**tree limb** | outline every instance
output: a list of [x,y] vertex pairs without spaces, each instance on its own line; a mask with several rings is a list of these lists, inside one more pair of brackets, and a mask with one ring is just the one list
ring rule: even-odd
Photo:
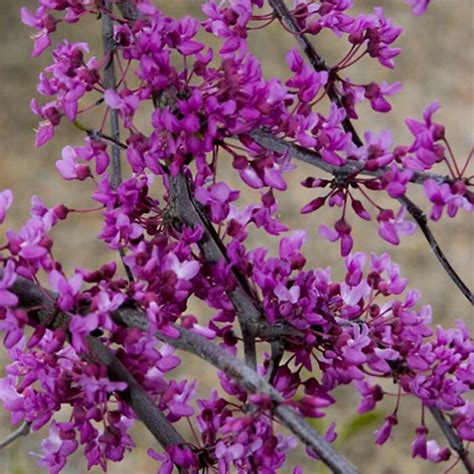
[[[376,170],[366,170],[364,163],[353,160],[342,166],[338,166],[332,165],[323,159],[320,153],[314,150],[308,149],[279,137],[266,130],[260,129],[250,133],[251,138],[258,144],[264,148],[280,154],[288,153],[297,160],[304,162],[319,168],[328,173],[341,176],[354,175],[359,173],[364,175],[376,177],[383,177],[387,172],[391,171],[391,167],[383,167]],[[426,180],[431,179],[435,180],[438,184],[455,182],[450,176],[427,172],[414,171],[410,182],[417,184],[423,184]]]
[[[198,243],[207,263],[215,264],[220,261],[229,262],[226,250],[215,230],[200,206],[194,199],[188,180],[182,173],[177,176],[169,178],[170,212],[175,222],[191,227],[200,226],[203,230],[203,237]],[[232,269],[236,283],[235,288],[229,291],[228,295],[234,307],[241,327],[246,363],[255,370],[257,366],[256,357],[255,339],[258,331],[259,322],[264,319],[261,308],[253,295],[244,276]]]
[[[114,55],[116,47],[114,37],[114,30],[113,21],[110,15],[112,13],[113,3],[109,0],[104,0],[103,4],[105,11],[101,14],[102,28],[102,37],[104,54],[108,60],[104,72],[104,86],[106,90],[110,89],[116,91],[116,79]],[[118,144],[120,141],[120,128],[118,111],[109,107],[111,135],[111,148],[112,154],[110,174],[111,176],[111,185],[116,190],[122,181],[121,164],[121,148]],[[121,260],[129,281],[133,281],[133,276],[131,271],[124,261],[125,253],[123,249],[119,249]]]

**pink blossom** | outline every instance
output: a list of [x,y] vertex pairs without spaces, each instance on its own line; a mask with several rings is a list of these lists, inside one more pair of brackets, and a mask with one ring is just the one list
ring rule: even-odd
[[1,192],[0,193],[0,224],[2,224],[5,218],[7,209],[10,207],[13,201],[13,193],[8,189],[5,190]]

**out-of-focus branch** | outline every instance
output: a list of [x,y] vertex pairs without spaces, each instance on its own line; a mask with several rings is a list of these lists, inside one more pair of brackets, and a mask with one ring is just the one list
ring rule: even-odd
[[[455,271],[433,235],[422,210],[406,196],[398,200],[407,207],[406,208],[421,229],[430,247],[435,254],[438,260],[449,276],[469,302],[473,305],[473,295],[467,286]],[[317,71],[327,71],[331,77],[331,70],[302,31],[298,23],[288,8],[283,0],[268,0],[278,19],[285,24],[290,31],[292,31],[303,50],[313,67]],[[347,116],[342,123],[343,129],[351,134],[353,143],[359,147],[364,144],[354,127],[350,119]],[[334,80],[329,80],[326,90],[331,101],[335,103],[340,108],[344,108],[336,89]]]
[[[174,347],[191,353],[210,363],[223,372],[250,393],[256,393],[269,396],[274,403],[274,412],[283,424],[299,438],[304,444],[312,449],[336,474],[358,474],[357,470],[344,458],[318,433],[305,422],[304,418],[288,405],[278,391],[246,364],[233,356],[217,345],[201,336],[181,327],[175,326],[181,337],[174,339],[157,332],[156,337]],[[126,400],[145,424],[154,426],[154,435],[163,446],[182,442],[181,438],[167,420],[158,415],[157,408],[146,394],[135,392],[141,387],[132,380],[125,380],[128,376],[121,370],[126,370],[113,356],[106,347],[97,347],[101,342],[89,335],[88,342],[91,353],[107,367],[111,378],[125,381],[130,384],[128,389],[134,393]],[[8,289],[19,297],[21,307],[29,310],[29,315],[35,320],[51,323],[51,327],[60,327],[67,328],[69,316],[55,308],[55,294],[22,277],[17,277],[14,284]],[[148,322],[145,314],[139,310],[123,307],[113,313],[114,320],[119,323],[146,331],[148,327]],[[4,271],[0,269],[0,279]],[[148,414],[142,412],[142,410],[149,410]]]
[[139,19],[140,18],[140,14],[136,7],[131,4],[129,0],[118,0],[116,3],[118,8],[120,11],[122,15],[126,20],[135,21]]
[[1,441],[0,442],[0,450],[6,447],[12,443],[17,439],[22,436],[27,436],[30,432],[30,423],[29,423],[25,421],[20,424],[20,426],[7,436]]

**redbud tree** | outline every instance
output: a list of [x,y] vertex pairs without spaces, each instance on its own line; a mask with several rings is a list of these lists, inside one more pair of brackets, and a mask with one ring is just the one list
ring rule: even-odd
[[[397,428],[400,400],[407,395],[419,401],[419,423],[410,441],[412,456],[474,472],[467,445],[474,440],[474,406],[467,394],[474,386],[474,344],[465,321],[447,329],[433,324],[431,307],[418,304],[420,298],[388,254],[354,253],[352,223],[358,219],[377,222],[379,238],[397,246],[405,234],[420,232],[463,298],[473,302],[472,293],[449,262],[428,224],[474,210],[473,177],[468,175],[470,157],[456,158],[442,124],[435,119],[439,104],[434,102],[416,117],[404,119],[412,138],[409,143],[394,143],[389,130],[359,132],[360,103],[368,102],[375,113],[387,113],[401,83],[359,83],[350,77],[352,65],[363,62],[394,69],[401,30],[380,9],[355,15],[352,0],[296,0],[290,5],[281,0],[209,0],[201,3],[204,19],[170,17],[152,0],[37,0],[37,9],[21,8],[21,20],[33,29],[33,56],[50,55],[50,63],[41,73],[31,109],[39,118],[35,146],[42,147],[66,121],[75,126],[80,144],[66,146],[55,166],[63,179],[92,182],[94,211],[103,217],[99,239],[111,250],[110,262],[92,269],[77,268],[67,275],[55,255],[51,230],[81,211],[64,202],[49,208],[36,196],[32,198],[31,217],[20,230],[6,230],[0,243],[0,328],[10,361],[0,382],[0,400],[16,426],[0,446],[4,448],[18,437],[48,425],[49,434],[43,440],[39,464],[51,473],[59,473],[76,450],[82,452],[89,468],[121,461],[135,446],[129,430],[136,421],[143,423],[157,441],[148,451],[159,473],[235,472],[246,473],[302,472],[302,467],[284,465],[289,452],[301,443],[315,471],[322,462],[336,473],[360,472],[333,445],[339,429],[329,418],[326,431],[318,432],[312,419],[328,418],[328,408],[336,402],[334,390],[346,384],[359,394],[360,405],[344,408],[353,415],[372,411],[389,394],[394,402],[374,434],[374,444],[383,445]],[[288,227],[279,219],[278,206],[300,161],[314,170],[299,184],[313,196],[299,212],[311,215],[323,207],[332,207],[332,221],[319,223],[319,234],[339,247],[345,277],[334,281],[328,268],[308,268],[303,243],[315,237]],[[259,60],[248,48],[248,37],[273,23],[296,44],[287,53],[288,78],[264,77]],[[183,350],[216,371],[220,386],[206,394],[198,393],[198,379],[181,379],[177,370]],[[66,33],[92,15],[103,37],[103,54],[91,55],[87,41],[55,40],[56,30]],[[327,63],[316,47],[319,33],[328,33],[347,50],[334,65]],[[0,192],[0,224],[4,220],[14,197],[9,189]],[[190,314],[189,305],[198,299],[209,308],[209,317]],[[425,13],[430,0],[407,0],[416,16]],[[409,199],[409,190],[418,186],[425,190],[422,208]],[[426,419],[433,418],[446,438],[434,441]],[[241,187],[230,186],[230,177],[220,170],[228,162]],[[278,256],[271,255],[264,242],[279,238]],[[249,246],[249,232],[257,233],[261,246]],[[241,194],[250,188],[253,202],[244,204]],[[144,111],[149,119],[145,129],[136,116]],[[191,428],[192,438],[182,433],[183,419]],[[396,394],[388,393],[384,380],[393,381]],[[67,421],[58,412],[67,408]]]

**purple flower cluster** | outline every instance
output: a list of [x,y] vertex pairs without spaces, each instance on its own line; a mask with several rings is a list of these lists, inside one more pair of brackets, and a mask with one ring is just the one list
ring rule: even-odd
[[[432,121],[439,104],[427,107],[423,121],[406,119],[414,143],[393,146],[390,131],[366,132],[360,145],[347,127],[347,119],[357,119],[357,105],[366,99],[377,113],[391,110],[388,98],[400,91],[400,83],[356,84],[339,74],[367,56],[392,69],[400,49],[392,46],[401,32],[378,7],[371,14],[351,16],[352,0],[296,1],[291,12],[303,33],[315,36],[325,29],[348,41],[350,51],[333,67],[309,64],[295,48],[287,52],[288,79],[265,78],[258,59],[248,51],[248,34],[275,21],[275,16],[264,13],[264,0],[209,1],[202,6],[206,19],[169,17],[147,0],[133,2],[141,16],[135,22],[113,16],[115,49],[102,58],[90,57],[87,44],[64,41],[52,49],[52,64],[41,73],[37,90],[50,101],[42,105],[33,100],[32,109],[41,119],[35,140],[38,147],[52,138],[63,117],[87,133],[83,146],[66,146],[55,166],[64,180],[91,180],[95,187],[92,197],[104,219],[98,237],[111,250],[120,251],[129,279],[121,276],[114,261],[93,270],[78,268],[68,277],[54,255],[50,230],[76,211],[61,203],[50,209],[34,196],[30,220],[18,231],[8,230],[0,250],[0,327],[11,362],[0,382],[0,400],[14,422],[27,421],[35,431],[49,422],[51,432],[42,444],[40,464],[55,474],[64,467],[68,457],[81,446],[89,465],[106,469],[108,461],[119,461],[135,445],[128,431],[137,417],[122,396],[128,384],[109,380],[105,368],[87,355],[91,333],[97,336],[140,383],[171,424],[184,419],[196,424],[196,442],[168,446],[162,454],[150,449],[149,456],[160,463],[160,473],[171,473],[175,465],[187,473],[210,467],[223,474],[231,471],[273,473],[280,469],[297,440],[275,431],[275,399],[260,393],[250,394],[225,373],[218,373],[222,394],[214,389],[208,398],[198,398],[196,380],[176,380],[173,371],[181,362],[171,346],[157,341],[157,332],[170,341],[179,337],[178,325],[219,344],[221,350],[237,356],[241,346],[236,325],[240,316],[234,293],[242,287],[261,313],[261,322],[267,331],[276,331],[284,356],[277,366],[267,352],[256,368],[282,396],[281,403],[306,418],[323,418],[335,400],[334,389],[351,383],[362,397],[357,412],[370,411],[388,394],[376,380],[391,379],[399,388],[396,406],[375,434],[375,444],[385,444],[397,422],[400,396],[409,394],[420,400],[422,406],[451,414],[452,426],[461,440],[474,441],[474,406],[466,397],[474,387],[474,344],[463,322],[453,329],[432,328],[431,307],[418,307],[420,296],[416,290],[405,291],[409,284],[387,254],[369,256],[354,251],[350,213],[366,221],[376,218],[380,237],[397,246],[401,235],[416,231],[399,204],[411,182],[423,182],[433,221],[441,218],[445,207],[450,218],[460,209],[473,212],[472,184],[454,158],[442,125]],[[307,176],[301,184],[316,194],[300,212],[311,213],[328,204],[339,213],[333,226],[320,224],[321,236],[339,244],[346,271],[343,281],[332,281],[330,269],[307,269],[302,247],[307,237],[305,231],[291,231],[278,218],[277,192],[287,191],[287,177],[296,166],[290,149],[275,151],[258,143],[254,133],[262,131],[316,157],[331,174],[325,178]],[[88,0],[40,0],[36,13],[22,8],[22,21],[35,29],[34,57],[47,50],[58,23],[76,23],[85,16],[110,15],[101,3]],[[24,310],[12,288],[18,277],[47,282],[56,296],[45,292],[55,312],[48,324],[39,323],[36,310]],[[193,199],[193,211],[204,216],[202,225],[188,226],[175,222],[172,179],[185,176]],[[438,463],[449,458],[452,451],[430,439],[422,414],[412,446],[412,454]],[[132,174],[114,186],[106,173],[110,168],[109,144],[122,149]],[[221,161],[230,159],[242,189],[256,190],[257,201],[243,206],[240,189],[231,187],[218,172]],[[124,328],[113,316],[123,306],[142,311],[149,330]],[[266,246],[248,249],[246,239],[255,226],[264,237],[281,235],[278,256],[270,256]],[[199,299],[215,312],[207,320],[188,313],[191,299]],[[109,136],[103,129],[109,113],[119,117],[124,139]],[[205,243],[210,236],[218,240],[223,259],[206,258]],[[116,61],[118,77],[115,86],[105,86],[104,73],[109,61]],[[0,192],[0,225],[13,201],[11,191]],[[89,129],[79,123],[78,116],[93,109],[100,117]],[[217,56],[197,35],[218,37],[219,49]],[[142,129],[137,116],[153,106],[148,132]],[[410,1],[414,14],[422,14],[429,1]],[[256,339],[263,347],[276,340],[262,332]],[[392,208],[376,202],[380,192],[393,200]],[[63,406],[71,410],[68,422],[59,421],[58,413]],[[439,166],[447,166],[448,176],[428,174]],[[324,438],[331,443],[337,437],[333,423]],[[56,312],[68,316],[63,325],[55,321]],[[331,98],[326,114],[317,104]],[[165,190],[157,200],[155,183]]]

